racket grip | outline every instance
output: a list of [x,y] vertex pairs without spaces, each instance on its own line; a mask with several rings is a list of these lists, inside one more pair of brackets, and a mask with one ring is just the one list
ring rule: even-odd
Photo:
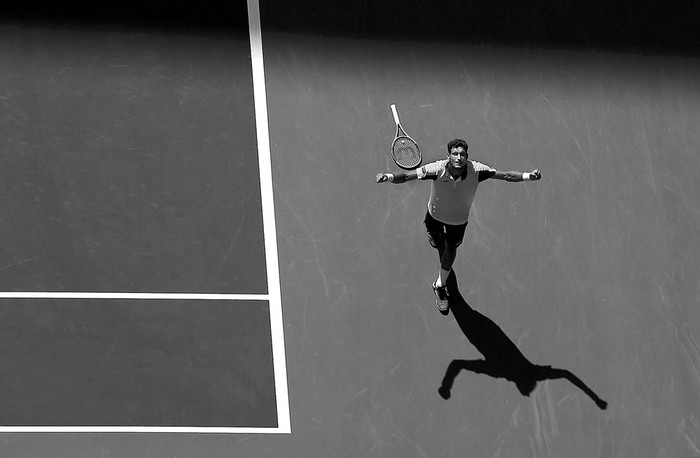
[[398,113],[395,104],[391,104],[391,108],[392,112],[395,122],[397,125],[400,124]]

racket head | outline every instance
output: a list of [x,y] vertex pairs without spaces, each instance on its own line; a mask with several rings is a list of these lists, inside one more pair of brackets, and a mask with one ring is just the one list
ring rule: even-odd
[[415,141],[410,137],[404,134],[405,135],[397,135],[392,144],[391,149],[391,155],[396,165],[405,170],[413,170],[420,166],[422,162],[422,155],[420,149]]

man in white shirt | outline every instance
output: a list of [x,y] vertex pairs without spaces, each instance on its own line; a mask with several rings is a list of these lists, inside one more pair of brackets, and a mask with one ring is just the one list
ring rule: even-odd
[[469,214],[479,183],[491,178],[512,182],[533,181],[541,179],[541,173],[537,168],[531,172],[500,171],[480,162],[468,159],[468,145],[463,139],[454,139],[447,144],[447,159],[436,161],[411,171],[395,173],[379,173],[376,177],[377,183],[389,182],[399,184],[414,180],[432,180],[431,191],[424,223],[428,234],[430,244],[438,250],[440,255],[440,268],[438,277],[433,284],[433,289],[436,295],[436,304],[441,313],[446,316],[449,312],[448,295],[445,285],[455,259],[457,247],[462,243],[468,222]]

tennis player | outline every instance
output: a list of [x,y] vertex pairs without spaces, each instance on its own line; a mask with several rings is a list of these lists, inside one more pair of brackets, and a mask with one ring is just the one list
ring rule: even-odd
[[469,214],[479,183],[491,178],[512,182],[535,181],[541,179],[541,172],[537,169],[530,172],[500,171],[478,161],[469,160],[467,143],[461,139],[454,139],[447,144],[448,155],[446,159],[430,163],[411,171],[395,173],[379,173],[376,177],[377,183],[389,182],[399,184],[414,180],[432,180],[431,190],[424,222],[430,244],[440,252],[440,267],[438,276],[433,285],[437,307],[443,315],[449,314],[448,292],[445,285],[455,259],[457,248],[461,245],[468,222]]

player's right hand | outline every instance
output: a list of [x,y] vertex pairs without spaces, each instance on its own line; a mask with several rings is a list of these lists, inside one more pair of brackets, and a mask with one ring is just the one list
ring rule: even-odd
[[384,173],[378,173],[376,176],[376,182],[378,183],[382,183],[388,181],[388,176]]

